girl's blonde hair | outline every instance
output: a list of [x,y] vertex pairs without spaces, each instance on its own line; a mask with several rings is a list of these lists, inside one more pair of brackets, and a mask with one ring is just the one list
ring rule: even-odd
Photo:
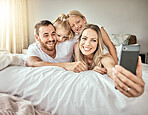
[[75,10],[71,10],[67,15],[67,17],[74,16],[78,16],[82,18],[83,19],[86,17],[79,12],[80,11]]
[[64,28],[64,29],[69,31],[68,34],[68,39],[65,40],[69,40],[73,38],[74,38],[75,34],[71,28],[69,22],[67,20],[67,16],[65,14],[61,14],[53,23],[53,24],[55,27],[55,28],[59,27]]
[[80,34],[78,41],[78,47],[79,47],[80,41],[84,30],[88,29],[92,29],[93,30],[97,33],[98,37],[98,38],[97,42],[98,40],[97,48],[93,54],[94,54],[93,57],[93,61],[91,65],[89,66],[87,62],[86,61],[84,54],[82,54],[81,50],[80,52],[80,47],[78,50],[79,55],[78,58],[79,58],[78,61],[81,61],[87,64],[89,70],[90,68],[90,70],[93,69],[97,64],[100,68],[102,66],[101,61],[101,60],[104,56],[103,55],[103,42],[101,33],[100,29],[97,25],[91,24],[86,24]]

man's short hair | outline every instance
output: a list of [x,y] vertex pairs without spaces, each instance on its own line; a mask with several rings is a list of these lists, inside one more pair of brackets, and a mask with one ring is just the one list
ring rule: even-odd
[[43,26],[47,26],[51,24],[54,28],[55,29],[54,25],[49,21],[47,20],[43,20],[39,22],[34,26],[34,30],[35,34],[39,36],[39,28]]

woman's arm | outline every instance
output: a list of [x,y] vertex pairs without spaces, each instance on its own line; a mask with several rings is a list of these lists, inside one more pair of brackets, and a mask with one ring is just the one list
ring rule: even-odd
[[115,62],[115,64],[118,64],[117,54],[115,46],[114,46],[109,37],[107,33],[103,27],[101,27],[101,32],[104,44],[105,44],[113,58],[114,58]]
[[101,59],[101,62],[104,67],[107,71],[107,75],[112,79],[114,80],[114,77],[112,73],[112,69],[115,65],[115,62],[112,56],[108,55],[104,57]]

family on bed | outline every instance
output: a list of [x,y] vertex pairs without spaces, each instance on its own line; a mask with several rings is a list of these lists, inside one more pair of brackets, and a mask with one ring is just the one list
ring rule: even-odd
[[[133,74],[119,65],[117,65],[118,61],[115,48],[108,35],[104,28],[97,25],[91,24],[87,24],[86,18],[80,12],[76,10],[71,10],[67,15],[63,14],[58,17],[53,23],[47,20],[43,20],[36,24],[34,29],[35,39],[36,37],[36,42],[30,45],[28,49],[27,56],[26,65],[31,67],[48,66],[58,66],[63,68],[68,71],[79,72],[89,70],[93,70],[101,74],[107,74],[114,82],[115,88],[128,97],[135,97],[139,96],[144,92],[144,88],[145,84],[142,78],[141,58],[139,56],[137,68],[136,75]],[[73,53],[74,50],[74,55]]]

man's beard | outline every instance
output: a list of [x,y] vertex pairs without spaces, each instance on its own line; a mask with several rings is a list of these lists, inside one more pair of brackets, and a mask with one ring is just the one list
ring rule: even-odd
[[42,47],[47,51],[54,51],[55,49],[55,45],[53,47],[49,47],[47,46],[49,42],[53,42],[53,44],[57,44],[56,43],[56,41],[54,40],[50,41],[43,43],[41,40],[40,43],[41,47]]

